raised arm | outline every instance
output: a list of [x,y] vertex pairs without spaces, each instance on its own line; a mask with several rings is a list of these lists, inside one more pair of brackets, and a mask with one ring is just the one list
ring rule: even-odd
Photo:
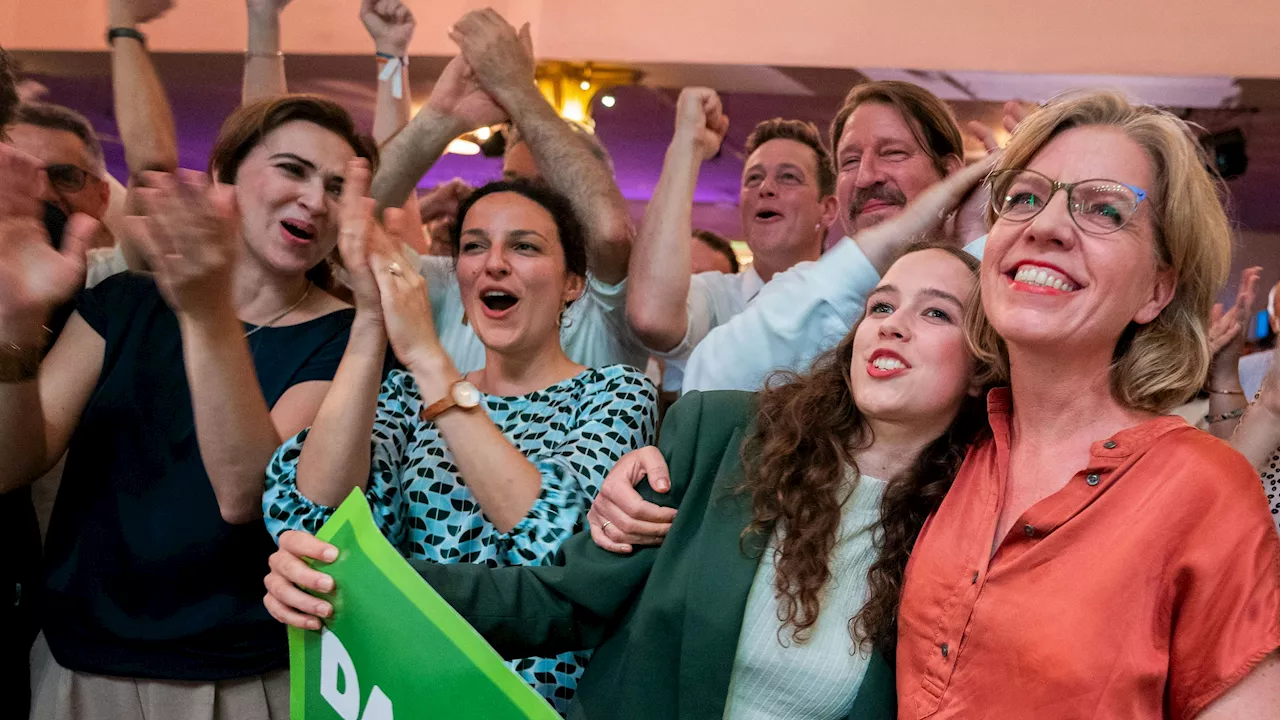
[[505,109],[528,145],[541,175],[548,184],[568,197],[584,226],[590,247],[590,270],[601,282],[612,285],[626,279],[633,234],[627,202],[618,188],[608,165],[594,154],[587,140],[567,125],[541,95],[534,84],[534,63],[528,25],[518,32],[494,10],[487,9],[468,13],[451,28],[450,37],[458,44],[482,85]]
[[408,51],[416,25],[413,14],[401,0],[361,0],[360,19],[373,40],[378,59],[378,83],[372,136],[380,147],[385,144],[411,120],[412,108],[408,68]]
[[465,60],[460,56],[454,58],[445,68],[423,107],[408,124],[382,148],[380,166],[372,181],[371,192],[379,209],[403,206],[421,178],[440,157],[451,140],[468,131],[504,122],[507,118],[506,114],[476,82]]
[[[687,365],[682,391],[734,389],[752,391],[760,389],[768,373],[776,369],[802,370],[820,352],[835,345],[864,311],[865,298],[879,280],[880,273],[864,253],[862,239],[857,243],[845,238],[816,261],[801,264],[775,276],[744,311],[711,331],[694,350]],[[956,172],[921,195],[897,217],[858,234],[874,244],[903,247],[938,232],[946,218],[990,171],[993,156]]]
[[[375,251],[387,255],[397,252],[372,218],[372,201],[366,197],[370,176],[367,164],[361,160],[348,163],[341,201],[341,224],[339,247],[355,300],[356,314],[349,341],[331,387],[320,407],[298,460],[296,482],[298,491],[317,504],[337,507],[352,488],[366,488],[371,470],[371,439],[382,371],[387,343],[378,289],[370,267],[370,254]],[[393,227],[400,228],[404,219],[395,214],[403,211],[391,208],[388,219]]]
[[292,0],[247,0],[248,32],[241,102],[245,104],[288,93],[280,36],[282,11]]
[[5,144],[0,147],[0,256],[0,494],[26,485],[38,478],[61,457],[100,374],[105,343],[77,314],[72,316],[54,349],[44,358],[49,339],[45,327],[55,308],[69,301],[83,284],[85,273],[84,254],[97,225],[82,215],[73,216],[64,232],[62,252],[55,250],[44,227],[33,217],[39,206],[30,194],[41,182],[35,161]]
[[159,290],[177,317],[200,455],[224,520],[233,524],[248,523],[260,517],[265,467],[280,441],[312,423],[328,381],[305,382],[288,389],[270,409],[259,385],[243,327],[232,300],[232,277],[239,248],[239,218],[232,186],[214,186],[204,174],[185,171],[179,176],[149,172],[136,192],[146,215],[130,217],[130,233],[146,254]]
[[[116,119],[131,179],[146,171],[173,171],[178,165],[176,132],[171,110],[147,48],[138,38],[118,37],[111,42],[113,94]],[[109,0],[109,24],[111,29],[120,28],[133,29],[165,13],[172,5],[172,0]]]
[[668,148],[661,176],[646,210],[638,238],[630,258],[627,315],[630,326],[644,345],[652,351],[666,352],[678,345],[685,336],[688,325],[687,305],[690,286],[691,265],[692,205],[700,166],[717,152],[728,128],[728,118],[724,115],[720,99],[714,91],[706,88],[686,88],[681,93],[677,104],[675,133]]

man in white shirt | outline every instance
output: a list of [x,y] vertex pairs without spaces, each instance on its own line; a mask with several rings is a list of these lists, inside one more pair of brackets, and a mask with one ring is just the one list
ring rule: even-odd
[[[960,244],[972,243],[970,251],[981,252],[977,240],[985,235],[985,199],[972,192],[989,171],[989,161],[963,168],[963,139],[952,114],[942,101],[924,89],[906,82],[872,82],[854,87],[833,122],[831,140],[835,153],[837,214],[847,235],[815,262],[803,262],[773,277],[741,311],[709,332],[691,352],[685,370],[682,391],[724,389],[759,390],[770,372],[779,369],[803,370],[820,352],[838,343],[863,311],[866,296],[898,254],[914,240],[939,234],[939,226],[950,224],[943,232]],[[964,206],[949,223],[948,218],[964,201]]]
[[745,145],[746,158],[740,188],[740,208],[744,238],[754,257],[751,267],[737,273],[709,272],[691,274],[694,251],[691,223],[693,194],[701,164],[716,155],[729,125],[717,94],[708,88],[685,88],[678,101],[676,126],[657,188],[649,204],[631,259],[627,319],[637,336],[654,355],[665,360],[664,390],[679,390],[685,362],[708,333],[742,311],[773,276],[800,262],[818,259],[827,230],[836,218],[835,177],[817,127],[797,120],[772,119],[756,125]]

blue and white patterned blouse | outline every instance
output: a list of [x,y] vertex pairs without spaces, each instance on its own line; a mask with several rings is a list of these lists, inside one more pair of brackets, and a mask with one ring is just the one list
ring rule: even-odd
[[[373,430],[371,471],[366,492],[376,524],[404,557],[444,563],[475,563],[492,567],[548,564],[564,540],[586,527],[587,512],[608,471],[624,453],[654,442],[657,392],[641,371],[622,365],[588,369],[571,378],[521,397],[484,396],[482,405],[503,434],[541,473],[544,488],[524,519],[506,533],[499,532],[484,516],[480,507],[461,477],[445,440],[433,423],[419,419],[423,403],[411,374],[393,370],[382,384]],[[296,490],[297,462],[309,430],[304,430],[278,449],[269,464],[263,506],[266,525],[274,538],[288,529],[315,533],[335,509],[314,503]],[[576,651],[553,658],[530,658],[509,662],[510,666],[564,715],[589,653]]]

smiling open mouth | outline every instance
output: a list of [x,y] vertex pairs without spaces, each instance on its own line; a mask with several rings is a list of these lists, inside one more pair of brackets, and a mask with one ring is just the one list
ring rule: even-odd
[[482,297],[482,303],[489,309],[496,312],[504,312],[510,309],[518,302],[518,298],[512,295],[496,291],[491,291],[485,293]]

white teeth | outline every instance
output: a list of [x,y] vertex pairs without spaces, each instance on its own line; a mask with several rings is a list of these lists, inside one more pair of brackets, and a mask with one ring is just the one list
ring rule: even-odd
[[499,291],[488,291],[484,293],[484,297],[506,296],[509,294]]
[[1013,279],[1017,282],[1051,288],[1066,292],[1075,291],[1075,286],[1054,271],[1028,265],[1018,268]]
[[906,364],[895,358],[881,356],[872,361],[873,367],[882,370],[889,370],[902,369],[906,368]]

